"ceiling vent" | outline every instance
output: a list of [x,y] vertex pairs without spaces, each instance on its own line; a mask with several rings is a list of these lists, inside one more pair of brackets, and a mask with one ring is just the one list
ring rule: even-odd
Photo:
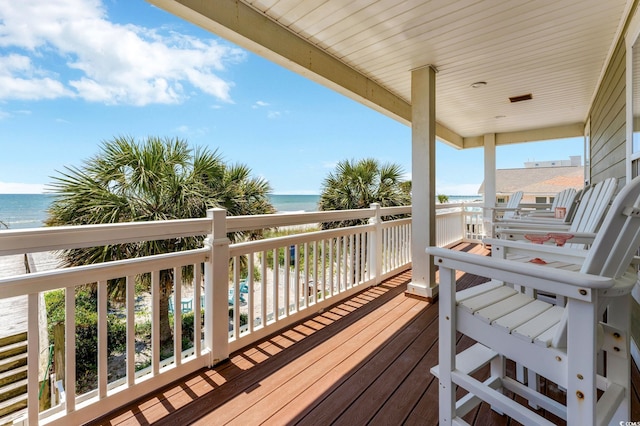
[[520,102],[533,99],[532,98],[532,94],[528,94],[524,95],[512,97],[509,98],[510,102],[513,103]]

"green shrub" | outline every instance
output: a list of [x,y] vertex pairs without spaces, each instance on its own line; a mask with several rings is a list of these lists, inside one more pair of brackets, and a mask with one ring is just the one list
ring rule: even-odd
[[[248,324],[248,314],[244,313],[241,313],[240,316],[240,326],[244,326],[244,325]],[[231,322],[232,318],[233,320],[234,310],[233,308],[229,308],[229,318]]]
[[[95,292],[88,288],[81,288],[76,293],[75,333],[77,385],[79,392],[88,390],[95,386],[95,376],[97,367],[98,345],[98,332],[97,297]],[[107,344],[108,356],[126,351],[126,322],[113,314],[107,314]],[[53,331],[54,324],[65,321],[65,295],[63,289],[45,293],[45,304],[47,312],[49,340],[54,344]]]

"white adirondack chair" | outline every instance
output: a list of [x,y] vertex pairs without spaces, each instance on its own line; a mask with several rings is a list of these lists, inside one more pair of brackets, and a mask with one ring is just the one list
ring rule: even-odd
[[525,213],[521,213],[520,217],[522,220],[526,220],[530,218],[555,218],[555,213],[557,208],[564,208],[566,213],[568,213],[573,204],[577,194],[577,191],[573,188],[566,188],[556,194],[549,210],[535,210]]
[[[571,222],[565,224],[561,219],[541,218],[537,220],[532,219],[520,221],[511,221],[503,223],[497,226],[495,236],[502,239],[517,240],[525,240],[525,235],[538,234],[546,234],[550,232],[571,234],[573,237],[568,247],[583,248],[585,243],[592,241],[603,219],[615,192],[617,181],[614,177],[604,180],[585,190]],[[493,244],[487,240],[484,244]]]
[[569,216],[564,219],[548,218],[526,218],[523,220],[513,219],[515,220],[503,220],[500,226],[504,228],[523,228],[531,226],[537,226],[541,224],[546,224],[559,227],[557,228],[568,227],[577,218],[582,218],[585,214],[585,210],[589,211],[595,208],[606,208],[611,201],[617,185],[617,180],[614,178],[608,178],[593,185],[585,189],[578,201],[574,214]]
[[491,236],[495,235],[495,224],[499,221],[512,219],[516,217],[519,211],[519,204],[523,196],[523,191],[517,191],[510,196],[506,206],[502,207],[485,207],[484,210],[489,210],[491,213],[490,222],[485,224],[485,229],[492,229]]
[[[464,424],[461,417],[481,401],[486,401],[496,410],[526,425],[549,425],[553,424],[533,410],[504,395],[501,391],[506,389],[566,420],[569,425],[617,425],[630,419],[630,356],[629,351],[630,293],[638,278],[633,260],[640,242],[640,178],[636,178],[618,194],[589,250],[570,250],[549,246],[512,242],[521,246],[521,254],[549,262],[540,264],[482,256],[434,247],[426,249],[440,269],[440,286],[439,365],[431,370],[439,379],[440,425]],[[566,405],[559,403],[505,375],[505,359],[510,359],[532,370],[566,390]],[[567,297],[566,307],[555,306],[515,290],[504,283],[512,283]],[[456,293],[456,274],[457,270],[491,278],[487,283]],[[455,354],[456,332],[467,335],[478,343],[460,354]],[[491,365],[490,377],[482,382],[470,375],[486,363]],[[606,364],[602,374],[596,374],[596,358],[599,351],[606,353]],[[469,392],[458,402],[455,398],[458,385]]]

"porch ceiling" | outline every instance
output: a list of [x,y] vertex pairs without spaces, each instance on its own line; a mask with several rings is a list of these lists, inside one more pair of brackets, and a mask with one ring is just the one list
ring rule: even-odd
[[[323,0],[148,0],[229,40],[408,124],[411,118],[411,70],[432,64],[438,71],[436,85],[436,115],[439,138],[459,147],[481,146],[483,134],[496,133],[498,144],[580,135],[595,91],[624,22],[631,0],[456,0]],[[532,100],[512,104],[508,98],[532,93]],[[485,87],[472,88],[471,83],[485,81]]]

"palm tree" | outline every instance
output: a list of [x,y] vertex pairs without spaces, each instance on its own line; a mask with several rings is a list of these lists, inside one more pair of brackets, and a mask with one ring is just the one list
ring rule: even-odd
[[[358,161],[354,160],[345,160],[338,163],[334,172],[329,173],[323,182],[319,204],[319,210],[337,210],[369,208],[371,203],[378,203],[383,207],[406,205],[410,204],[410,185],[402,178],[404,173],[400,165],[394,164],[380,164],[376,159],[366,158]],[[356,225],[366,222],[366,220],[353,220],[347,221],[327,223],[323,224],[323,229]]]
[[[102,144],[100,152],[80,167],[69,167],[54,178],[51,188],[55,195],[46,225],[77,225],[205,217],[207,208],[226,207],[229,215],[273,213],[275,209],[269,202],[270,185],[265,180],[251,177],[249,168],[239,165],[228,167],[217,153],[198,146],[192,150],[184,140],[150,137],[140,143],[129,137],[119,137]],[[191,249],[202,246],[203,236],[159,241],[152,241],[67,250],[64,254],[67,265],[82,265]],[[173,270],[163,270],[160,275],[160,339],[163,344],[171,341],[172,334],[168,314],[169,299],[172,291]],[[109,282],[109,291],[113,298],[121,298],[124,293],[124,280]],[[182,277],[187,282],[191,281],[193,271],[185,270]],[[144,283],[149,281],[148,275],[140,278]]]

